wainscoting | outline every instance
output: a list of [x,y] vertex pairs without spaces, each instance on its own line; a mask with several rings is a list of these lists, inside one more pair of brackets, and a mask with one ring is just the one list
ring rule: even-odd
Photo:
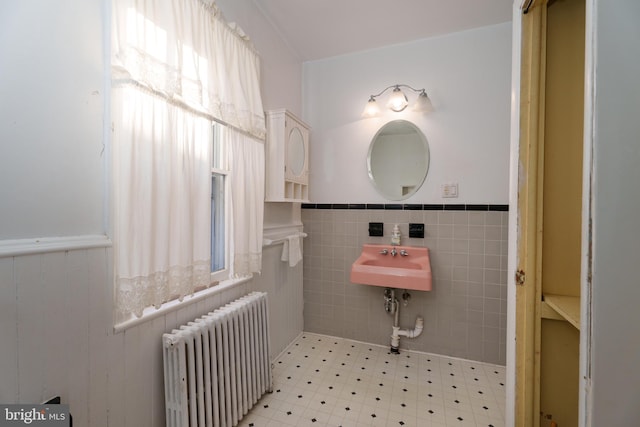
[[303,262],[298,263],[295,267],[289,267],[287,263],[280,260],[283,248],[282,243],[263,248],[263,269],[261,274],[254,276],[252,287],[256,290],[267,292],[269,300],[269,317],[271,336],[271,360],[275,359],[303,330],[303,290],[302,286],[303,268]]
[[160,427],[165,425],[161,334],[254,290],[263,290],[269,292],[272,339],[271,346],[273,359],[302,332],[302,264],[292,268],[280,261],[281,245],[265,248],[263,272],[252,280],[224,290],[192,304],[187,304],[167,314],[117,333],[113,333],[112,312],[112,250],[109,246],[84,249],[73,246],[71,250],[59,249],[51,252],[0,257],[0,335],[3,341],[0,350],[0,403],[39,403],[57,394],[68,404],[77,426],[139,427],[144,426]]
[[[401,338],[401,348],[409,349],[504,365],[506,361],[507,235],[508,211],[505,205],[456,205],[448,207],[440,205],[303,205],[302,218],[308,237],[304,243],[304,309],[305,331],[385,345],[389,344],[393,318],[383,310],[383,288],[350,283],[350,266],[359,255],[363,243],[389,244],[393,224],[400,224],[403,245],[425,246],[429,248],[433,275],[433,290],[429,292],[412,291],[409,306],[400,305],[400,327],[413,329],[416,315],[422,315],[425,320],[424,332],[416,339]],[[408,223],[425,223],[425,239],[408,238]],[[368,222],[384,222],[384,237],[368,237]]]

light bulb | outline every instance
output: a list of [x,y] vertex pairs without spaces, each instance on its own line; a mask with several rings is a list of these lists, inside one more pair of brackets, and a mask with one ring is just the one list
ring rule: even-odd
[[424,90],[422,90],[413,106],[413,111],[420,112],[432,112],[434,109],[432,104],[428,96]]
[[380,114],[380,109],[378,105],[373,96],[372,96],[367,103],[364,110],[362,114],[363,117],[374,117]]
[[387,107],[396,112],[402,111],[406,108],[408,104],[408,100],[406,96],[398,86],[396,86],[393,91],[388,100]]

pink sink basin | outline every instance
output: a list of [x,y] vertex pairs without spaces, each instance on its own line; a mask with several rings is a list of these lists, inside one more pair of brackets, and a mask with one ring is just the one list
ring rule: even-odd
[[[350,279],[352,283],[413,290],[428,291],[432,290],[432,275],[428,248],[423,247],[399,246],[372,244],[364,244],[361,255],[352,265]],[[392,252],[394,248],[397,254],[393,257]],[[406,256],[400,254],[405,250]]]

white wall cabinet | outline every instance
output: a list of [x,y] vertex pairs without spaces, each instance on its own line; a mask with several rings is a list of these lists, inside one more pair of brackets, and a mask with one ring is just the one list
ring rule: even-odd
[[309,162],[309,139],[310,131],[308,126],[301,120],[285,109],[266,111],[267,138],[266,143],[266,179],[265,198],[267,202],[308,202]]

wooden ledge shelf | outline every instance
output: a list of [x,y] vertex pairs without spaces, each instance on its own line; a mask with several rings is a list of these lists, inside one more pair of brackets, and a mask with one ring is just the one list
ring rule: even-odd
[[550,294],[544,294],[542,304],[542,317],[544,318],[558,320],[563,320],[567,321],[579,330],[580,328],[580,297],[576,296],[570,296]]

